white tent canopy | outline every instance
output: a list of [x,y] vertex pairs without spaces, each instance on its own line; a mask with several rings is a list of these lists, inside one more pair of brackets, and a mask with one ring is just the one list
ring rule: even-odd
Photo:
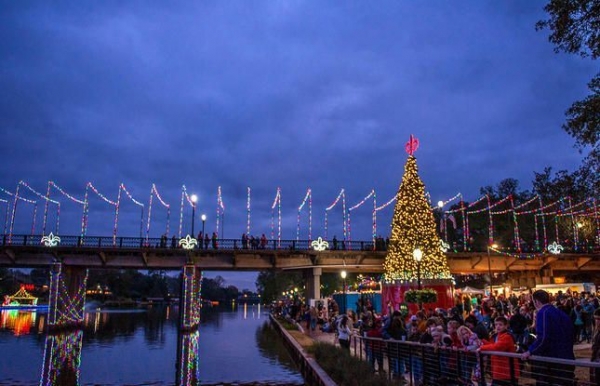
[[464,287],[457,290],[464,294],[484,294],[484,290],[479,289],[467,286]]

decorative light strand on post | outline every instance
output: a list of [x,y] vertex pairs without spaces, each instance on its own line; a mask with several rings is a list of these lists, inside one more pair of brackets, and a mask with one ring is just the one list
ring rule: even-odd
[[9,245],[12,241],[12,237],[17,206],[17,202],[20,200],[29,203],[33,204],[37,204],[37,201],[30,200],[19,196],[18,194],[20,185],[17,186],[15,193],[10,192],[0,187],[0,191],[13,197],[13,206],[11,216],[10,226],[9,233]]
[[[124,191],[129,199],[136,205],[140,207],[141,207],[140,231],[140,238],[142,237],[143,233],[143,226],[144,208],[144,204],[134,199],[130,192],[127,189],[124,184],[125,183],[121,183],[120,188],[120,190]],[[117,207],[120,208],[120,202],[118,199],[117,203]],[[120,197],[120,191],[119,193],[119,199]]]
[[[184,205],[184,198],[189,204],[193,209],[195,207],[195,203],[192,201],[190,196],[188,195],[187,190],[185,185],[182,185],[181,203],[180,208],[180,218],[178,236],[180,239],[182,236],[183,217]],[[196,235],[192,235],[193,238]],[[194,221],[193,218],[192,221]]]
[[[48,205],[50,202],[57,205],[57,209],[58,208],[60,207],[60,203],[57,201],[53,200],[37,191],[34,189],[28,184],[24,181],[23,180],[19,181],[19,185],[20,184],[39,197],[45,200],[44,212],[42,230],[42,235],[45,235],[47,220]],[[57,216],[57,223],[56,228],[59,228],[58,227],[58,214]],[[56,229],[54,230],[58,232],[58,230]]]
[[346,230],[345,195],[345,191],[343,187],[340,192],[334,201],[330,206],[325,209],[325,239],[328,239],[328,214],[327,212],[333,209],[342,198],[342,215],[343,239],[346,240]]
[[251,227],[251,188],[247,186],[247,203],[246,207],[247,211],[247,220],[246,235],[250,235]]
[[348,209],[347,218],[347,226],[348,240],[351,241],[351,221],[350,212],[357,209],[358,208],[364,204],[369,198],[374,197],[375,193],[375,189],[372,189],[367,196],[366,196],[359,202],[353,206]]
[[219,231],[219,223],[221,219],[221,227],[224,227],[224,213],[225,209],[222,198],[221,186],[218,187],[217,198],[217,210],[216,227],[216,231],[217,237],[218,237],[224,233],[223,229],[222,228],[220,233]]
[[311,231],[312,223],[311,215],[312,209],[312,197],[311,190],[312,189],[308,188],[305,196],[301,204],[298,208],[297,223],[297,234],[296,241],[299,241],[300,235],[300,230],[301,212],[308,200],[309,203],[309,207],[308,230],[308,235],[309,243],[311,240]]
[[[98,191],[91,182],[88,182],[86,186],[85,199],[86,204],[84,206],[85,208],[84,213],[85,219],[84,223],[85,225],[84,229],[82,233],[82,237],[85,237],[87,233],[88,223],[89,210],[88,191],[88,187],[99,197],[104,201],[110,205],[117,207],[117,203],[109,199]],[[116,229],[113,229],[113,235],[116,234]]]
[[170,213],[170,205],[165,202],[162,198],[158,192],[155,184],[153,182],[152,186],[149,201],[148,214],[147,218],[146,239],[146,244],[148,244],[149,234],[150,229],[151,217],[153,198],[155,194],[159,201],[167,210],[167,218],[165,236],[168,237],[169,235]]
[[271,239],[274,240],[274,210],[277,205],[278,211],[278,228],[277,245],[278,249],[281,245],[281,188],[278,186],[277,191],[275,198],[271,207],[272,211],[271,224]]

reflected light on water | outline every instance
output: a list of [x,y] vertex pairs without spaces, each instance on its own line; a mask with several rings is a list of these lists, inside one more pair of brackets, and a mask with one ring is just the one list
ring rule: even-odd
[[1,317],[1,324],[3,329],[8,329],[13,331],[15,336],[30,334],[31,327],[35,325],[36,316],[36,312],[29,312],[31,311],[24,312],[17,310],[4,310],[0,311]]

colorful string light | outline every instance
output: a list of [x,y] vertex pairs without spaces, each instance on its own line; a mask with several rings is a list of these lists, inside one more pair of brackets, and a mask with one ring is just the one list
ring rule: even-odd
[[[44,213],[42,229],[42,235],[46,235],[47,216],[48,208],[48,204],[51,203],[57,205],[57,213],[60,205],[58,201],[50,199],[49,197],[45,196],[31,187],[31,186],[24,181],[20,180],[18,184],[23,186],[36,195],[41,198],[45,200]],[[59,218],[58,213],[57,216],[57,222],[55,231],[58,232],[58,224]]]
[[[219,186],[217,192],[217,209],[216,214],[217,212],[216,221],[216,231],[217,237],[221,234],[221,237],[224,237],[223,232],[224,234],[223,226],[224,228],[224,213],[225,209],[224,204],[222,198],[221,186]],[[219,231],[219,222],[221,218],[221,232],[220,234]]]
[[281,190],[278,186],[275,198],[271,207],[272,211],[271,222],[271,240],[274,240],[274,212],[276,206],[278,210],[278,227],[277,246],[280,247],[281,245]]
[[299,241],[300,237],[300,228],[301,212],[306,203],[308,202],[309,211],[308,220],[308,235],[309,243],[312,239],[311,233],[312,229],[312,193],[310,188],[308,188],[305,196],[301,204],[298,208],[297,223],[297,231],[296,240]]
[[[179,228],[178,237],[181,238],[182,236],[183,217],[184,205],[184,198],[192,208],[196,208],[196,204],[192,201],[190,196],[188,195],[187,190],[185,185],[182,185],[181,203],[180,206],[180,217]],[[191,220],[194,221],[194,219]],[[191,235],[194,236],[196,235]]]
[[333,209],[341,199],[342,201],[342,221],[343,235],[343,239],[346,240],[347,234],[346,236],[347,230],[346,225],[346,212],[345,195],[345,191],[343,187],[340,192],[334,201],[330,206],[325,209],[325,239],[328,239],[328,214],[327,212]]
[[251,227],[251,188],[247,186],[247,203],[246,207],[247,211],[247,224],[246,235],[250,235]]
[[375,191],[376,190],[372,189],[367,196],[366,196],[359,202],[353,206],[348,209],[347,218],[347,226],[348,240],[351,241],[351,217],[350,212],[357,209],[363,205],[370,198],[375,196]]
[[153,198],[155,195],[159,201],[167,210],[167,217],[166,226],[165,237],[169,236],[170,212],[170,205],[165,202],[160,195],[157,190],[155,184],[152,184],[152,186],[149,201],[147,221],[146,236],[146,244],[148,244],[149,235],[150,229],[151,218]]

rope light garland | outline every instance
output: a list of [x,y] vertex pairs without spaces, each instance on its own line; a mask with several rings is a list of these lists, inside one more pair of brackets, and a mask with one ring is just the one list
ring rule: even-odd
[[149,201],[147,220],[146,237],[146,244],[148,244],[151,220],[153,197],[156,196],[158,200],[167,210],[167,216],[165,236],[168,237],[169,235],[170,213],[170,205],[165,202],[162,198],[158,192],[155,184],[152,184],[152,186]]
[[247,211],[247,220],[246,235],[250,235],[251,229],[251,188],[247,186],[247,203],[246,207]]
[[[113,201],[109,199],[97,190],[91,182],[87,182],[86,186],[84,198],[84,220],[83,222],[84,226],[81,235],[83,239],[86,236],[88,227],[89,207],[88,193],[88,189],[90,189],[102,200],[110,205],[117,207],[117,202]],[[113,235],[117,234],[116,233],[116,228],[113,229]]]
[[[23,186],[36,195],[41,198],[45,200],[44,214],[43,219],[42,231],[42,235],[45,235],[47,220],[48,204],[51,203],[57,205],[57,213],[58,213],[60,207],[60,203],[58,201],[50,199],[49,197],[42,194],[34,189],[28,184],[24,180],[19,181],[19,185]],[[59,218],[57,214],[57,222],[55,231],[58,232],[58,224]],[[37,210],[37,205],[36,208]]]
[[[376,190],[372,189],[367,196],[366,196],[359,202],[353,206],[349,208],[348,207],[347,220],[347,226],[348,240],[351,241],[351,217],[350,212],[357,209],[363,205],[366,201],[372,197],[375,197],[375,191]],[[374,241],[375,237],[373,237]]]
[[346,223],[346,212],[345,195],[345,191],[343,187],[340,192],[334,201],[330,206],[325,209],[325,238],[328,239],[328,211],[332,210],[337,204],[341,198],[342,202],[342,220],[343,236],[343,240],[346,240],[346,230],[347,232]]
[[274,240],[274,211],[277,206],[278,212],[278,227],[277,246],[280,247],[281,243],[281,190],[278,186],[275,198],[271,207],[272,211],[271,222],[271,240]]
[[[544,205],[541,197],[536,195],[518,204],[515,196],[508,196],[494,202],[489,195],[484,195],[469,204],[465,200],[460,192],[451,198],[440,202],[443,206],[460,198],[460,203],[453,210],[441,211],[440,231],[443,235],[444,240],[448,240],[448,222],[452,221],[456,230],[456,220],[453,216],[460,213],[462,217],[462,234],[463,250],[468,250],[471,246],[471,231],[469,222],[475,221],[470,217],[487,211],[488,233],[488,242],[491,246],[496,236],[495,216],[512,215],[514,245],[517,252],[522,251],[522,227],[533,219],[532,229],[526,238],[535,238],[530,247],[537,251],[546,250],[549,243],[547,221],[554,221],[553,239],[557,242],[569,241],[566,248],[581,249],[590,238],[600,244],[600,219],[598,215],[598,204],[596,198],[588,198],[575,203],[570,196],[562,197],[555,201]],[[153,202],[155,196],[167,210],[166,234],[170,234],[170,207],[158,193],[156,185],[152,184],[147,217],[144,218],[146,206],[132,196],[123,183],[119,185],[118,193],[115,201],[102,194],[91,182],[86,183],[84,198],[80,199],[68,193],[54,182],[49,180],[46,194],[38,191],[21,179],[14,193],[0,187],[0,191],[11,198],[0,200],[5,206],[4,234],[11,240],[17,221],[22,214],[19,208],[19,201],[31,204],[33,215],[31,227],[23,233],[34,235],[39,224],[37,217],[39,199],[44,199],[44,213],[41,228],[42,237],[48,233],[51,205],[56,205],[56,221],[54,233],[59,235],[62,197],[52,197],[54,188],[70,201],[83,206],[81,234],[82,239],[87,233],[90,216],[90,196],[92,192],[109,205],[115,206],[115,216],[113,230],[113,246],[118,235],[119,223],[123,194],[141,209],[140,224],[140,237],[144,232],[144,220],[146,220],[146,241],[149,237]],[[377,239],[377,212],[384,209],[396,200],[395,196],[382,205],[377,205],[376,193],[374,189],[358,203],[346,208],[346,191],[342,188],[333,203],[325,209],[325,239],[327,239],[329,227],[328,218],[337,205],[342,207],[342,228],[345,241],[351,241],[353,229],[352,214],[369,200],[373,199],[372,220],[372,238]],[[312,241],[312,189],[308,188],[298,210],[296,228],[296,240],[300,239],[302,216],[308,204],[308,238]],[[281,187],[272,205],[271,238],[281,241],[282,223],[281,210]],[[224,208],[220,185],[217,194],[217,206],[216,231],[223,236]],[[194,207],[185,185],[183,185],[180,212],[179,236],[182,236],[184,200]],[[247,187],[247,210],[246,233],[251,234],[251,188]],[[592,228],[583,232],[581,218],[587,218],[586,222]],[[277,207],[277,234],[275,234],[275,207]],[[35,195],[35,199],[24,197],[23,193]],[[527,218],[518,216],[532,216]]]
[[116,233],[118,217],[120,207],[120,203],[121,191],[125,192],[128,198],[137,206],[141,207],[140,230],[140,239],[143,234],[143,228],[144,208],[144,204],[136,200],[127,189],[122,182],[119,188],[119,192],[115,217],[115,237]]
[[542,257],[546,255],[546,253],[535,253],[531,254],[515,253],[511,253],[502,251],[493,247],[489,246],[489,249],[499,254],[510,257],[518,259],[532,259],[538,257]]
[[296,240],[299,241],[300,237],[300,228],[301,212],[306,203],[308,202],[308,212],[309,210],[308,219],[308,234],[309,244],[311,240],[312,242],[312,237],[311,233],[312,229],[312,192],[310,188],[308,188],[305,196],[301,204],[298,208],[297,223],[297,227]]
[[[195,208],[195,204],[191,199],[187,192],[186,186],[182,185],[181,203],[180,206],[180,220],[179,225],[178,238],[182,237],[183,216],[184,206],[184,198],[192,208]],[[192,235],[193,238],[196,235]],[[191,220],[194,221],[194,219]]]
[[[13,203],[11,216],[9,232],[9,236],[8,240],[9,244],[12,243],[12,238],[16,214],[17,204],[19,200],[24,201],[24,202],[37,205],[37,201],[27,199],[19,196],[18,194],[20,185],[18,183],[14,194],[5,189],[0,187],[0,191],[12,197],[13,197]],[[32,222],[35,223],[35,217],[34,217]],[[35,210],[33,215],[35,216]]]
[[[221,186],[219,186],[217,192],[217,207],[216,214],[217,212],[216,221],[216,233],[218,238],[219,234],[223,235],[224,231],[223,229],[224,225],[224,215],[225,209],[224,204],[222,198]],[[219,233],[219,223],[221,219],[221,233]]]

